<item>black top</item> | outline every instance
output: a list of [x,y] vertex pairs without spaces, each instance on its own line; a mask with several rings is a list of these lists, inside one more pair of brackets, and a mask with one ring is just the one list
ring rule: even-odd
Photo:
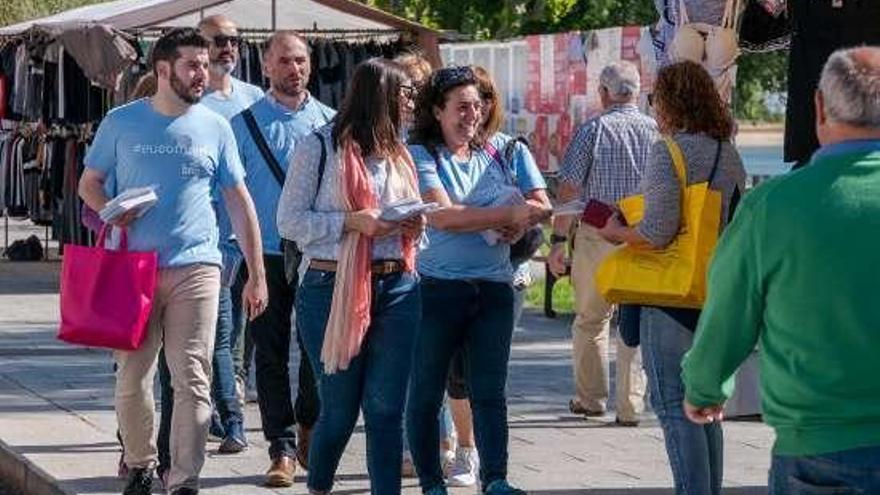
[[[880,1],[872,0],[787,0],[792,23],[792,37],[789,57],[788,78],[788,98],[786,114],[785,145],[785,162],[806,162],[819,146],[815,131],[814,95],[824,64],[834,50],[861,45],[880,45]],[[835,8],[835,3],[843,4]]]

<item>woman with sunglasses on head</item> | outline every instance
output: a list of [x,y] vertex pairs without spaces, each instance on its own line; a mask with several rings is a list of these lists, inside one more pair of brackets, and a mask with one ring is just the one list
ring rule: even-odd
[[410,149],[419,172],[422,199],[440,204],[441,209],[428,215],[427,247],[419,255],[419,271],[422,276],[422,320],[414,354],[414,367],[410,383],[407,431],[423,493],[438,495],[446,493],[437,447],[438,439],[437,414],[443,399],[449,366],[455,352],[465,350],[466,374],[475,428],[476,444],[481,460],[481,494],[523,494],[507,483],[507,413],[505,389],[513,326],[512,268],[509,259],[509,242],[525,229],[550,216],[550,207],[542,177],[536,167],[523,163],[510,172],[495,162],[480,131],[483,105],[476,76],[469,67],[449,67],[435,71],[416,103],[416,123],[410,135]]
[[[432,67],[426,58],[416,53],[406,53],[396,56],[394,61],[398,63],[410,78],[410,86],[404,89],[412,94],[414,102],[419,90],[425,86],[433,71]],[[455,432],[452,416],[445,400],[438,415],[438,422],[440,434],[439,446],[443,471],[447,475],[455,460]],[[402,477],[415,477],[415,470],[405,430],[403,440],[404,449],[401,470]],[[415,104],[405,106],[404,113],[405,129],[403,141],[406,142],[409,130],[414,123],[415,115]]]
[[329,494],[338,464],[362,409],[365,420],[368,468],[372,494],[400,494],[402,418],[413,345],[418,328],[421,301],[414,259],[425,221],[420,215],[398,223],[381,219],[382,210],[395,202],[419,199],[416,171],[409,153],[400,140],[403,107],[409,104],[408,79],[396,63],[375,57],[358,65],[343,103],[334,121],[303,141],[296,149],[278,208],[278,225],[283,237],[296,241],[309,263],[296,298],[296,315],[306,353],[317,376],[321,407],[309,450],[308,488],[311,494]]

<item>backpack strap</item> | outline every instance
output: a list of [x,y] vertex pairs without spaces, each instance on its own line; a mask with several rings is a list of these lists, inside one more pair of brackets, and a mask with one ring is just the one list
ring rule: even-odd
[[313,134],[317,136],[321,146],[320,160],[318,170],[318,177],[317,184],[315,190],[315,199],[321,186],[326,166],[327,154],[326,144],[323,136],[320,132],[316,131]]

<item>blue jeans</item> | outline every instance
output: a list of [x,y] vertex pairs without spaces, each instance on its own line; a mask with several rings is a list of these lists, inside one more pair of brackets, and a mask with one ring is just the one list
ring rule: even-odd
[[[296,298],[297,324],[309,359],[316,374],[321,405],[318,419],[313,432],[309,454],[308,489],[329,492],[341,457],[353,431],[361,408],[364,414],[367,446],[367,465],[371,483],[371,494],[399,494],[401,489],[402,435],[402,419],[411,362],[413,342],[418,331],[421,302],[417,275],[413,273],[397,273],[373,276],[371,322],[360,350],[347,369],[325,375],[321,357],[325,330],[330,311],[336,273],[311,269],[305,273]],[[435,429],[437,423],[435,411],[433,422]]]
[[661,310],[651,307],[643,307],[641,311],[640,328],[640,340],[652,407],[657,415],[664,434],[667,453],[672,470],[677,495],[719,495],[721,491],[723,468],[722,456],[723,446],[722,426],[718,423],[698,425],[688,420],[683,411],[684,387],[681,377],[681,362],[684,355],[693,345],[693,333]]
[[771,495],[864,494],[880,494],[880,445],[812,456],[773,456],[769,483]]
[[[451,437],[454,432],[454,426],[452,416],[445,397],[438,414],[438,428],[440,440],[451,439]],[[404,429],[402,438],[403,452],[410,452],[407,432],[406,434],[404,423]]]
[[232,423],[243,423],[243,415],[235,393],[235,378],[231,348],[232,335],[236,328],[233,315],[233,304],[230,286],[221,286],[219,304],[219,308],[212,364],[213,368],[212,395],[215,409],[219,414],[224,429],[228,429]]
[[507,408],[505,391],[513,325],[513,288],[507,283],[461,280],[446,280],[424,277],[422,281],[422,326],[415,347],[409,395],[410,401],[407,413],[407,431],[414,461],[423,491],[444,486],[438,448],[439,438],[436,418],[442,402],[450,363],[454,354],[462,348],[466,351],[467,375],[477,448],[481,459],[480,476],[483,486],[507,476],[508,450]]

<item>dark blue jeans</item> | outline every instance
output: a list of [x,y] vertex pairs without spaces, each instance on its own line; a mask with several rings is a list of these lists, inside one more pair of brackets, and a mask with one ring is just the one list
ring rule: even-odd
[[243,423],[243,415],[235,393],[235,379],[232,355],[231,337],[236,328],[233,315],[233,304],[230,286],[221,286],[220,294],[216,336],[212,364],[213,368],[212,397],[215,409],[219,414],[224,429],[228,429],[232,423]]
[[[295,406],[292,400],[289,369],[291,337],[292,333],[291,320],[296,291],[296,281],[289,282],[285,276],[283,256],[279,255],[264,255],[269,302],[266,311],[250,323],[248,329],[254,341],[258,400],[264,437],[269,443],[269,454],[272,459],[282,455],[292,457],[296,456],[296,423],[309,428],[315,423],[320,407],[312,368],[307,359],[301,359],[298,371],[298,385]],[[300,356],[305,356],[300,335],[297,331],[296,343],[300,348]]]
[[464,348],[467,361],[467,375],[477,448],[480,456],[480,476],[483,486],[507,476],[508,450],[507,408],[505,391],[513,326],[513,290],[510,284],[486,281],[446,280],[424,277],[421,284],[422,296],[422,321],[420,333],[415,346],[407,416],[407,429],[411,451],[423,491],[444,486],[438,448],[439,434],[436,418],[442,402],[450,363],[455,353]]
[[[367,463],[371,484],[371,493],[375,495],[398,495],[401,489],[402,435],[402,420],[414,340],[418,331],[421,302],[417,275],[413,273],[397,273],[373,276],[371,322],[359,353],[346,368],[329,375],[324,373],[321,354],[335,282],[335,273],[310,269],[305,274],[297,298],[297,326],[302,335],[308,357],[316,373],[321,404],[320,414],[313,433],[309,455],[308,489],[330,492],[340,459],[354,429],[360,409],[364,413],[367,447]],[[430,422],[437,428],[436,410]],[[437,451],[438,442],[432,446]]]
[[685,391],[681,376],[681,360],[693,344],[694,334],[662,310],[652,307],[642,307],[640,322],[640,340],[652,407],[656,413],[664,434],[666,449],[673,475],[676,495],[720,495],[723,470],[723,435],[720,423],[701,425],[692,422],[684,415],[683,404]]
[[769,483],[771,495],[860,494],[880,494],[880,445],[812,456],[773,456]]

